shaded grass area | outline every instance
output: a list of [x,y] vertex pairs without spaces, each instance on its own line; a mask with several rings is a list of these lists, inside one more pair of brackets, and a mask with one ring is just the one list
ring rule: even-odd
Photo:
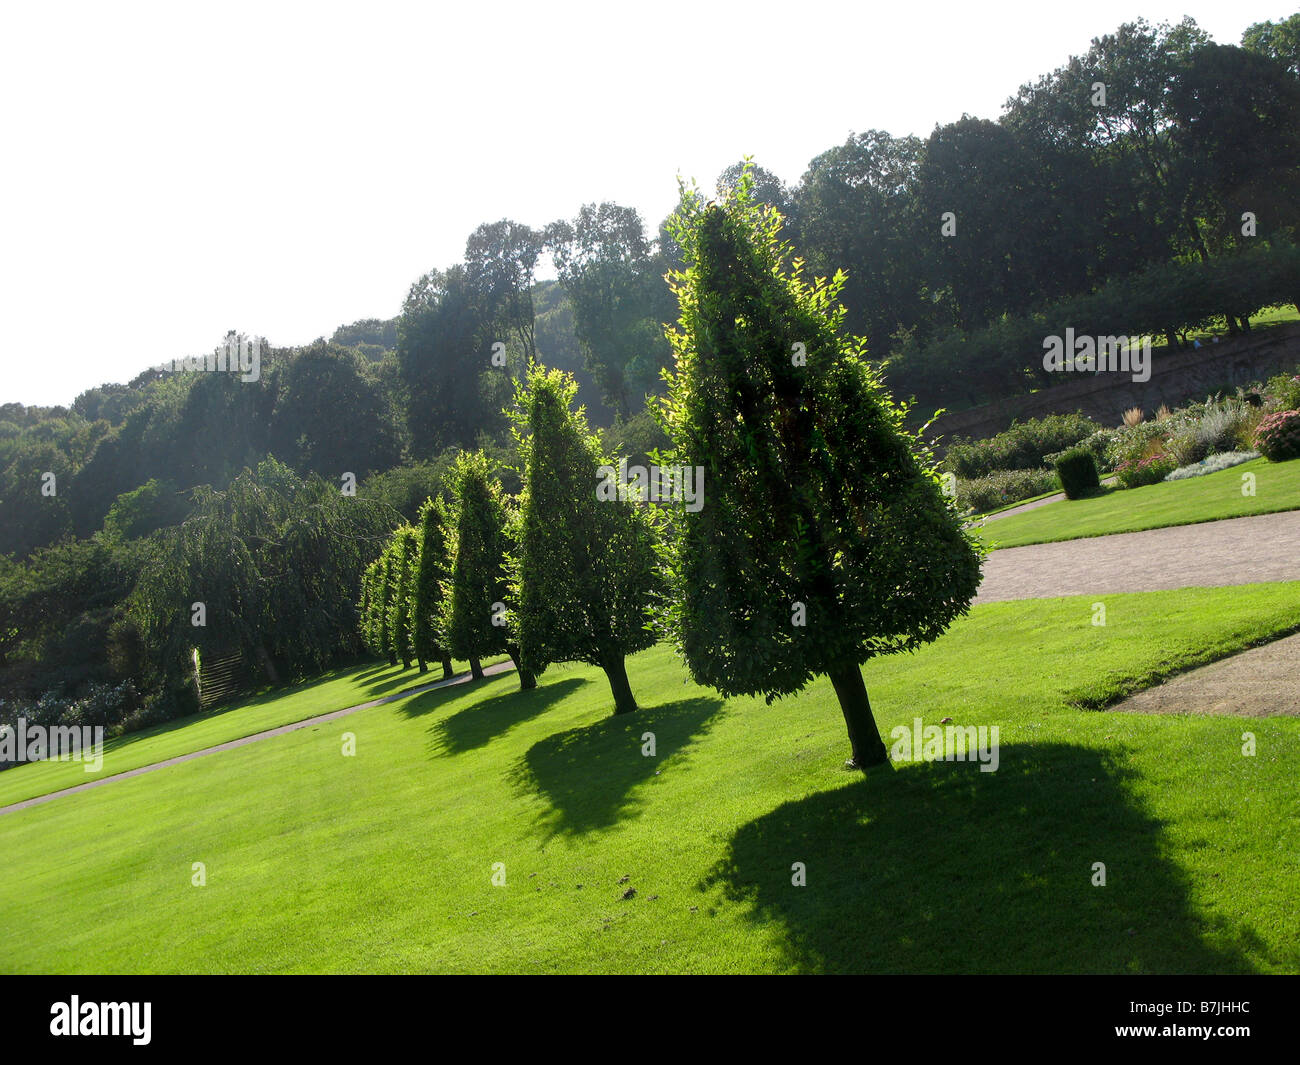
[[[1272,464],[1261,458],[1219,472],[1199,477],[1129,489],[1110,488],[1083,499],[1058,501],[975,528],[980,538],[995,548],[1020,546],[1098,536],[1300,509],[1300,460]],[[1254,495],[1243,495],[1243,474],[1254,474]]]
[[[841,715],[827,681],[767,707],[760,698],[723,699],[690,683],[670,650],[658,646],[628,661],[641,712],[616,719],[603,673],[584,667],[552,667],[529,694],[509,674],[396,702],[322,725],[0,817],[0,910],[21,934],[0,939],[0,970],[15,972],[511,971],[516,972],[1300,972],[1293,889],[1300,871],[1300,813],[1293,798],[1300,720],[1137,715],[1077,709],[1078,701],[1108,697],[1300,625],[1300,583],[1108,595],[1108,626],[1091,626],[1091,596],[982,605],[924,650],[868,663],[864,671],[881,730],[942,721],[999,727],[1000,769],[982,774],[976,762],[906,763],[862,777],[840,769],[848,747]],[[1242,731],[1255,733],[1257,755],[1242,755]],[[807,886],[791,883],[793,862],[805,863]],[[193,863],[204,862],[206,887],[192,887]],[[356,736],[356,756],[342,755],[342,732]],[[1096,862],[1106,864],[1106,887],[1092,886]]]
[[[105,741],[102,768],[90,774],[80,762],[49,760],[18,766],[0,773],[0,807],[199,750],[441,680],[441,666],[433,666],[424,675],[414,666],[409,669],[374,661],[333,671],[298,685],[258,692],[205,712],[170,721]],[[469,671],[468,663],[454,662],[457,673]],[[485,665],[504,660],[504,656],[483,661]]]

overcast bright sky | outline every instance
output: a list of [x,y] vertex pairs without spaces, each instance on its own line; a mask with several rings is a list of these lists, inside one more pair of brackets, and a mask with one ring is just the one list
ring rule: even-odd
[[1093,0],[1085,4],[871,3],[592,3],[466,4],[460,12],[432,3],[262,3],[5,3],[0,19],[0,310],[4,342],[0,402],[66,404],[87,387],[127,379],[163,359],[209,351],[231,327],[283,345],[300,345],[361,317],[393,317],[416,276],[459,260],[474,226],[504,217],[539,226],[599,199],[637,207],[652,230],[675,204],[677,172],[710,188],[719,171],[745,154],[793,183],[814,155],[867,128],[922,135],[965,112],[994,119],[1015,88],[1086,50],[1091,39],[1141,15],[1153,23],[1192,15],[1218,42],[1237,43],[1248,24],[1288,15],[1286,2]]

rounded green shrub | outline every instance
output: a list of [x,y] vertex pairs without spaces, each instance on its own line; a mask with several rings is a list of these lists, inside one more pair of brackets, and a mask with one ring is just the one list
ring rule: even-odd
[[1100,487],[1100,481],[1095,458],[1091,450],[1084,448],[1073,448],[1061,455],[1055,462],[1055,469],[1063,490],[1068,499],[1077,499]]

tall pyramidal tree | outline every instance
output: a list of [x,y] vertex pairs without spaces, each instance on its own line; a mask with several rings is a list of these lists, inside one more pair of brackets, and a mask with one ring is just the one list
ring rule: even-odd
[[521,667],[538,676],[552,662],[580,661],[602,668],[609,679],[617,714],[635,711],[636,704],[626,673],[625,656],[653,645],[655,637],[647,626],[649,597],[657,582],[653,530],[643,504],[598,498],[601,467],[609,465],[596,436],[588,430],[584,411],[571,409],[578,386],[567,373],[534,368],[519,391],[515,423],[524,472],[520,504],[518,548],[513,567],[516,592],[512,622],[519,637]]
[[380,556],[377,574],[378,593],[374,601],[377,611],[375,630],[380,654],[388,658],[390,665],[396,665],[397,661],[396,646],[394,637],[392,604],[394,598],[395,582],[394,547],[391,540]]
[[414,527],[408,525],[400,528],[393,535],[393,576],[394,590],[389,608],[393,652],[401,659],[404,669],[410,669],[413,654],[411,613],[418,556],[418,535]]
[[847,725],[854,768],[887,763],[888,755],[874,719],[860,667],[873,656],[913,649],[935,639],[968,608],[980,581],[981,554],[944,496],[930,453],[903,427],[907,408],[896,405],[867,361],[864,341],[842,334],[845,309],[837,302],[845,275],[809,281],[778,234],[783,220],[775,210],[753,203],[747,173],[720,205],[687,188],[670,227],[684,254],[684,270],[670,277],[681,310],[678,328],[670,333],[677,362],[658,416],[674,443],[676,462],[703,468],[703,506],[692,512],[679,503],[667,513],[672,534],[663,551],[672,594],[661,618],[696,680],[728,695],[762,693],[768,701],[799,691],[818,674],[830,677]]
[[449,521],[445,506],[439,498],[431,497],[420,507],[419,553],[412,607],[412,641],[420,672],[426,672],[428,662],[438,661],[442,664],[444,680],[453,676],[453,665],[449,652],[443,645],[439,629],[442,597],[442,585],[448,574],[447,530]]
[[508,515],[506,504],[486,456],[479,452],[460,454],[449,478],[454,500],[452,518],[454,553],[450,569],[450,593],[443,598],[444,624],[449,651],[461,659],[476,659],[495,654],[507,653],[515,663],[522,690],[536,688],[536,679],[520,664],[519,651],[508,626],[507,605],[511,597],[507,571]]

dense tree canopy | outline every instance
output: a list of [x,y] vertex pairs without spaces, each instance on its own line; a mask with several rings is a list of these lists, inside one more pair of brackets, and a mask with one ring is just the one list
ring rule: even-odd
[[610,682],[617,714],[637,708],[626,675],[624,657],[655,642],[647,624],[648,598],[656,583],[653,537],[647,514],[635,503],[599,500],[600,468],[610,463],[582,413],[571,408],[577,385],[562,372],[534,369],[519,394],[516,422],[524,474],[517,555],[514,561],[515,605],[511,622],[518,634],[521,667],[538,676],[554,662],[579,661],[604,668]]
[[752,202],[744,179],[720,206],[686,190],[676,225],[688,269],[673,276],[682,314],[673,338],[677,365],[662,412],[679,464],[703,471],[703,506],[693,509],[680,500],[674,506],[666,556],[673,599],[663,618],[696,680],[728,694],[761,692],[770,700],[802,689],[814,675],[829,674],[841,703],[858,767],[886,760],[858,667],[873,656],[915,648],[934,639],[967,609],[979,583],[980,555],[942,493],[934,469],[902,426],[903,416],[865,361],[862,342],[842,333],[841,276],[809,282],[788,265],[792,249],[779,241],[780,217]]

